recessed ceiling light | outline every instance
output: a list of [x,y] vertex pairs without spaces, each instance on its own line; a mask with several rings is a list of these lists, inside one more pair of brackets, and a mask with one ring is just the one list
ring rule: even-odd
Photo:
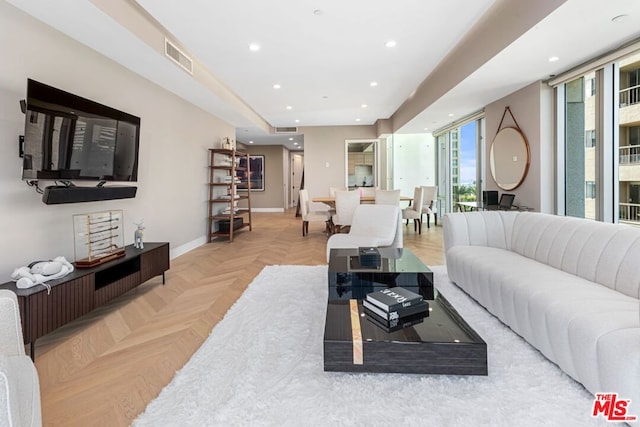
[[396,41],[394,40],[390,40],[385,43],[385,45],[386,47],[391,48],[396,46]]
[[289,141],[293,141],[293,139],[295,138],[291,137],[290,136]]
[[362,109],[363,108],[367,108],[367,104],[361,104]]
[[424,130],[427,131],[428,129],[429,128],[425,127]]
[[373,82],[370,82],[370,86],[373,87],[375,87],[379,84],[375,81],[371,81]]
[[553,57],[549,57],[548,60],[550,62],[555,62],[559,60],[559,57],[555,56],[551,56]]
[[250,139],[249,144],[253,144],[254,142],[255,141],[251,140]]
[[300,121],[301,120],[297,119],[296,118],[295,123],[299,123]]
[[290,110],[294,107],[290,106],[286,106],[287,111],[288,110]]
[[616,16],[611,19],[611,21],[617,23],[625,21],[628,16],[629,15],[623,14]]
[[281,85],[279,84],[274,84],[273,87],[275,89],[280,89],[281,87]]
[[255,52],[260,50],[260,45],[256,43],[252,43],[250,44],[249,45],[249,50]]
[[355,120],[356,122],[360,122],[361,119],[360,118],[356,118]]
[[455,115],[453,113],[449,113],[448,115],[449,117],[453,117]]
[[298,145],[298,142],[294,142],[293,145],[296,146]]

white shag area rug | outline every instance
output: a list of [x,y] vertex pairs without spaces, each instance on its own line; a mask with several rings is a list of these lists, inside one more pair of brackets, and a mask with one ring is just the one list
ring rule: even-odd
[[327,266],[270,266],[263,269],[187,364],[177,373],[172,381],[134,422],[135,426],[449,426],[524,426],[575,427],[612,425],[601,418],[591,418],[593,396],[449,281],[444,267],[434,267],[435,285],[488,344],[489,376],[465,376],[327,373],[323,371],[323,338],[327,291]]

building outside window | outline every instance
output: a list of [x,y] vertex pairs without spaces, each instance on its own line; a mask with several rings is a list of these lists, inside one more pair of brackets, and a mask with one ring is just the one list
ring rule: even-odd
[[558,213],[610,222],[620,222],[640,226],[640,50],[629,54],[623,53],[611,63],[594,63],[593,70],[580,76],[569,73],[567,78],[556,85],[558,135],[560,150],[558,154],[560,176],[565,179],[559,181]]
[[598,105],[591,89],[596,87],[593,81],[595,77],[595,72],[591,72],[563,85],[564,95],[564,104],[562,108],[565,114],[564,144],[565,148],[565,208],[565,215],[591,219],[596,219],[597,192],[593,191],[593,197],[587,198],[587,182],[593,183],[594,189],[597,184],[596,157],[596,120]]
[[618,206],[619,212],[618,221],[640,226],[640,193],[638,183],[640,179],[640,82],[640,53],[619,61],[619,82],[620,88],[619,92],[618,131],[619,138],[618,169],[618,191],[619,197]]

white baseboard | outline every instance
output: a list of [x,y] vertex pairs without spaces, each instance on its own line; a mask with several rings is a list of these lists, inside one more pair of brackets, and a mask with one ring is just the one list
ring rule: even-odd
[[273,213],[276,212],[281,213],[285,212],[285,209],[283,208],[252,208],[251,211],[254,212],[269,212]]
[[[206,235],[198,238],[177,247],[170,249],[170,259],[173,259],[190,251],[198,247],[207,243]],[[252,208],[252,212],[260,212],[281,213],[285,212],[285,208]]]
[[200,246],[204,245],[207,241],[206,236],[203,236],[196,239],[174,248],[170,249],[170,259],[173,259],[190,251]]

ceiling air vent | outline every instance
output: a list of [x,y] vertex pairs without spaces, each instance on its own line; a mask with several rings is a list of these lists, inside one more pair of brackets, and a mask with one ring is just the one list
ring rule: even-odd
[[275,134],[294,133],[298,133],[298,128],[296,127],[274,127],[274,132]]
[[165,38],[165,52],[166,56],[170,58],[174,62],[186,71],[191,74],[193,74],[193,63],[192,59],[183,52],[174,44],[172,42]]

